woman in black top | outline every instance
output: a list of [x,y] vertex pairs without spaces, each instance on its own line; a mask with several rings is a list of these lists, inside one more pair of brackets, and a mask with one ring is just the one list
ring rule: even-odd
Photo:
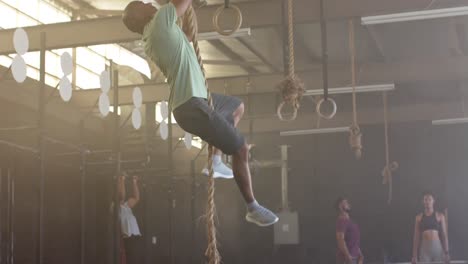
[[[413,254],[412,263],[423,262],[444,262],[449,263],[450,260],[448,244],[448,239],[445,215],[434,210],[434,204],[435,200],[433,194],[427,191],[423,196],[424,212],[419,214],[416,216],[413,243]],[[419,255],[417,254],[419,249]]]

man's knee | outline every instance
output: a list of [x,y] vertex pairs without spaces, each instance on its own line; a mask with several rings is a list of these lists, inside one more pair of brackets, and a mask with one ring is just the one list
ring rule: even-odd
[[247,160],[248,158],[249,149],[250,149],[248,144],[244,143],[235,154],[236,155],[240,158],[244,160]]

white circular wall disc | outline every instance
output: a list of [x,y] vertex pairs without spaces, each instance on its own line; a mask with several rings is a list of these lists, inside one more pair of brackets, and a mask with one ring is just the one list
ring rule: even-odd
[[107,71],[103,71],[100,76],[100,85],[101,89],[104,93],[108,93],[110,89],[111,83],[110,77],[110,73]]
[[25,81],[27,74],[26,76],[27,71],[27,67],[25,62],[21,55],[17,55],[13,60],[11,67],[13,77],[18,83],[22,83]]
[[61,67],[64,74],[65,75],[69,75],[72,73],[73,69],[73,60],[71,56],[68,52],[64,52],[61,56]]
[[166,101],[162,101],[160,105],[161,109],[161,115],[163,119],[167,119],[168,117],[169,112],[168,109],[168,105]]
[[28,36],[26,32],[23,28],[17,28],[14,33],[13,39],[14,47],[16,51],[19,55],[23,55],[28,52],[29,46],[29,40]]
[[163,140],[167,140],[168,136],[168,126],[166,122],[167,121],[163,121],[160,123],[159,132],[160,130],[160,135]]
[[102,93],[99,98],[99,110],[102,115],[104,117],[108,115],[110,110],[110,101],[108,96],[106,93]]
[[133,102],[135,107],[137,108],[141,108],[143,100],[142,97],[142,93],[140,88],[139,87],[135,87],[133,91]]
[[140,110],[138,108],[134,108],[132,112],[132,123],[133,127],[137,130],[141,128],[142,123],[142,119]]
[[70,100],[72,96],[72,85],[70,81],[67,76],[65,76],[60,80],[59,91],[60,95],[63,101],[67,102],[70,101]]

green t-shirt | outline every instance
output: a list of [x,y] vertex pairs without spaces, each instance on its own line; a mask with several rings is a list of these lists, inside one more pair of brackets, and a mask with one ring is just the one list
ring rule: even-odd
[[169,101],[173,110],[193,97],[207,98],[207,92],[204,77],[198,62],[194,49],[184,33],[177,24],[177,15],[175,6],[171,3],[169,3],[160,8],[154,17],[145,28],[143,35],[143,40],[145,43],[145,53],[156,63],[166,77],[171,90]]

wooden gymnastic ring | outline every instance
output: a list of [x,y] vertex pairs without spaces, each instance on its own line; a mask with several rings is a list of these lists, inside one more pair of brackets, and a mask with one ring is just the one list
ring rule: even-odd
[[[329,98],[326,99],[326,100],[323,98],[317,103],[316,110],[317,114],[322,118],[329,120],[333,118],[335,115],[337,111],[337,107],[336,103],[333,99]],[[333,110],[332,111],[329,115],[324,115],[321,111],[321,107],[322,105],[325,101],[328,101],[332,103]]]
[[[213,17],[213,24],[216,32],[224,36],[230,36],[239,30],[242,24],[242,19],[243,21],[241,10],[236,6],[231,4],[229,7],[222,6],[217,9]],[[224,30],[220,28],[219,23],[219,17],[223,12],[226,9],[232,9],[237,12],[236,13],[236,23],[233,29],[229,30]]]

